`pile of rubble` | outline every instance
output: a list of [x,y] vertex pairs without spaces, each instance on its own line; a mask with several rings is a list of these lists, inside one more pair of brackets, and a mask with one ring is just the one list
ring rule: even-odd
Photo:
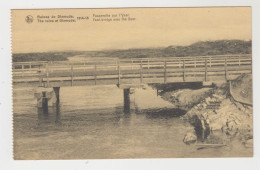
[[[240,103],[233,100],[232,97],[227,95],[228,94],[223,94],[223,90],[217,89],[211,96],[206,98],[200,103],[191,108],[183,118],[188,120],[194,127],[201,130],[203,136],[198,136],[198,133],[195,134],[199,137],[204,138],[211,133],[215,131],[221,131],[230,136],[234,136],[241,135],[241,139],[245,144],[252,143],[253,133],[252,129],[253,121],[253,111],[252,106],[245,105]],[[195,136],[189,133],[185,137],[184,143],[190,143],[189,138],[194,142]]]
[[165,92],[161,95],[163,99],[169,101],[178,107],[180,107],[186,110],[188,110],[201,101],[206,97],[212,94],[212,88],[203,88],[195,90],[189,89],[182,89],[175,91],[169,92]]

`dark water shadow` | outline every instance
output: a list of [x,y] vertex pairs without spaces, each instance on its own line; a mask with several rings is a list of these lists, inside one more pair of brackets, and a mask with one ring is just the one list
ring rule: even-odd
[[156,89],[160,91],[159,94],[163,92],[167,92],[174,91],[180,89],[194,89],[192,90],[203,88],[203,86],[202,82],[177,82],[179,83],[175,83],[159,84],[149,84],[150,87],[151,85],[151,87]]
[[206,121],[205,120],[201,120],[197,115],[195,115],[191,118],[190,122],[193,127],[194,125],[194,129],[197,137],[199,141],[204,141],[210,134],[210,128]]
[[185,114],[186,114],[186,112],[188,111],[177,108],[161,108],[159,109],[148,109],[140,111],[139,114],[140,114],[144,113],[148,119],[159,119],[157,118],[161,119],[162,118],[167,119],[179,117]]
[[131,119],[131,114],[134,114],[135,113],[134,109],[130,109],[130,107],[126,112],[125,107],[119,106],[114,109],[116,109],[115,114],[116,114],[115,119],[116,117],[115,121],[116,120],[114,123],[116,124],[120,124],[120,122],[124,124],[125,125],[130,125]]
[[60,104],[58,100],[54,106],[46,106],[46,105],[41,108],[37,108],[38,118],[38,125],[44,125],[55,124],[60,125],[61,123],[61,119]]

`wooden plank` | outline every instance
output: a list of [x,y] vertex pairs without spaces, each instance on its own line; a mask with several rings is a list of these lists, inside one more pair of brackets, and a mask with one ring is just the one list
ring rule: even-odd
[[[212,65],[212,56],[209,57],[210,63],[210,68]],[[206,58],[206,60],[207,60],[207,59]]]
[[208,62],[206,58],[205,61],[205,83],[207,80],[207,75],[208,77],[207,73],[208,75],[207,70],[207,62]]
[[140,83],[144,82],[143,81],[143,69],[142,62],[141,60],[140,67]]
[[24,76],[24,65],[22,65],[22,76]]
[[97,64],[95,62],[95,68],[94,66],[95,74],[94,72],[95,85],[97,84]]
[[40,67],[42,66],[39,65],[38,71],[39,75],[38,73],[39,81],[39,86],[42,86],[43,80],[43,78],[41,72],[41,68]]
[[[49,87],[58,86],[71,86],[71,81],[70,77],[61,77],[61,80],[54,79],[50,79],[50,82]],[[93,77],[89,77],[89,79],[88,79],[76,77],[74,79],[73,86],[84,85],[94,85],[94,81]],[[14,86],[16,84],[20,86],[36,86],[40,85],[37,83],[39,83],[38,79],[29,79],[25,81],[24,80],[20,81],[15,80],[13,82]],[[99,79],[97,80],[97,84],[103,85],[115,84],[118,82],[117,77],[113,78],[115,79]],[[164,79],[163,76],[160,78],[143,78],[143,83],[163,83]],[[204,81],[204,75],[200,76],[202,77],[187,77],[185,78],[185,82],[197,82]],[[140,83],[140,77],[136,78],[126,79],[122,79],[122,82],[119,84],[130,83],[136,83],[136,84]],[[168,83],[173,82],[183,82],[183,78],[182,76],[178,77],[173,77],[167,76],[167,81]],[[224,75],[221,76],[210,76],[208,77],[208,81],[226,80]],[[237,78],[240,74],[236,75],[231,75],[229,76],[229,80]],[[46,81],[46,78],[43,80]]]
[[252,65],[252,59],[251,62],[251,75],[252,73],[252,67],[253,63]]
[[49,86],[49,63],[47,63],[46,66],[46,76],[47,82],[47,86]]
[[167,61],[165,59],[164,63],[165,61],[164,66],[164,83],[168,82],[167,81]]
[[118,69],[118,85],[120,85],[120,61],[117,61]]
[[225,58],[225,65],[224,63],[225,67],[225,79],[228,80],[228,75],[227,62],[227,58]]

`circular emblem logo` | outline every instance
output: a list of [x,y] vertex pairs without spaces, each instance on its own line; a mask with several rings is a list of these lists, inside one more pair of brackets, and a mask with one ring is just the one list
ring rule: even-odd
[[32,23],[34,19],[33,18],[31,15],[27,15],[29,16],[26,16],[25,20],[28,24]]

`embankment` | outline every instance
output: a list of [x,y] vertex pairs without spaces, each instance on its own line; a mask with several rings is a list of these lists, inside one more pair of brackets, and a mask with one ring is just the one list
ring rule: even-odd
[[[190,143],[198,141],[202,142],[206,144],[211,144],[219,146],[219,144],[227,145],[227,140],[234,137],[238,138],[247,147],[253,147],[253,119],[252,96],[252,76],[244,74],[231,82],[223,83],[210,88],[203,88],[194,90],[188,89],[183,89],[175,91],[161,92],[162,98],[173,103],[177,106],[186,108],[187,112],[182,118],[186,120],[194,127],[194,131],[188,132],[184,139],[184,143]],[[220,134],[225,136],[225,141],[217,135],[215,134]]]

